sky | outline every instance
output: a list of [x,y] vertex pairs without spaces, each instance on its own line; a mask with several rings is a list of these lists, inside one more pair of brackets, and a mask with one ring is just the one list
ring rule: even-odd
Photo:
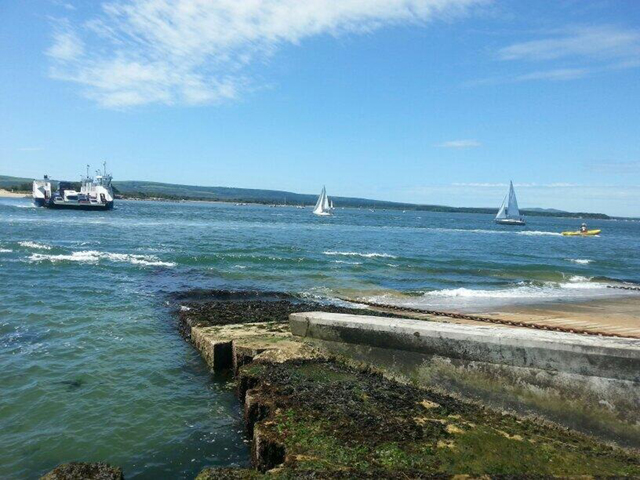
[[109,0],[82,2],[75,0],[0,0],[0,175],[78,179],[88,164],[97,169],[104,160],[116,180],[144,180],[199,185],[275,189],[314,194],[325,184],[330,195],[456,206],[498,207],[512,179],[522,207],[553,208],[640,217],[640,1],[634,0],[219,0]]

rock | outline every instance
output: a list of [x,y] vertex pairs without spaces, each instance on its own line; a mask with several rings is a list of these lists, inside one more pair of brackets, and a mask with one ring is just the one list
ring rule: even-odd
[[246,480],[260,478],[260,474],[254,470],[234,468],[207,468],[199,473],[195,480]]
[[124,480],[123,470],[119,467],[114,467],[108,464],[100,462],[96,463],[72,462],[71,463],[61,464],[48,473],[41,477],[41,480]]

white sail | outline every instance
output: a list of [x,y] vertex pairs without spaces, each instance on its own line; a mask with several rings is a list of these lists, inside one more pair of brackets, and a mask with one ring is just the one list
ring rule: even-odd
[[328,198],[326,193],[326,189],[327,188],[323,187],[317,202],[314,208],[313,213],[317,215],[330,215],[330,210]]
[[328,212],[329,210],[330,212],[330,208],[328,196],[326,194],[326,189],[324,193],[323,206],[323,210]]
[[509,199],[507,211],[507,217],[512,218],[520,218],[520,214],[516,197],[512,182],[510,182]]
[[495,218],[498,219],[503,219],[507,217],[506,211],[507,207],[507,204],[508,196],[505,196],[505,197],[499,210]]
[[503,201],[501,206],[495,218],[495,222],[503,224],[520,225],[525,225],[524,217],[520,213],[512,181],[510,183],[509,190]]

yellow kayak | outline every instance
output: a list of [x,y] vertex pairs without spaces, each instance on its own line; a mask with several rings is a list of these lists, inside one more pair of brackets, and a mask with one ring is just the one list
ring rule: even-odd
[[598,230],[587,230],[586,232],[576,231],[568,231],[562,232],[562,235],[567,236],[591,236],[598,235],[602,232],[599,228]]

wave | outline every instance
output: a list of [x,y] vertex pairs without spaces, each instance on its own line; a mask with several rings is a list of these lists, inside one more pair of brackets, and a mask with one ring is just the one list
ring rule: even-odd
[[590,259],[566,259],[569,261],[573,263],[587,265],[592,263],[594,261]]
[[97,263],[101,260],[106,260],[114,262],[122,262],[145,266],[159,266],[174,267],[176,263],[160,261],[157,257],[150,255],[142,255],[124,254],[94,251],[82,251],[69,254],[54,255],[34,253],[28,259],[33,262],[37,262],[48,261],[53,263],[62,262]]
[[395,259],[398,257],[385,253],[375,253],[377,252],[369,253],[352,252],[330,251],[324,251],[323,254],[333,256],[352,256],[368,258],[388,258]]
[[335,260],[331,263],[341,264],[354,265],[362,265],[362,262],[352,262],[340,260]]
[[611,284],[598,281],[588,277],[576,275],[571,276],[560,282],[520,282],[509,287],[498,289],[449,288],[425,292],[418,296],[410,296],[385,293],[385,294],[366,297],[370,301],[414,308],[462,311],[475,311],[502,306],[513,305],[532,304],[559,301],[576,301],[624,295],[629,295],[629,292],[614,290],[607,287]]
[[37,243],[36,242],[28,241],[21,241],[23,242],[19,242],[19,245],[26,248],[45,250],[51,250],[52,248],[51,246]]
[[4,248],[0,248],[0,253],[12,253],[13,251],[14,250]]

